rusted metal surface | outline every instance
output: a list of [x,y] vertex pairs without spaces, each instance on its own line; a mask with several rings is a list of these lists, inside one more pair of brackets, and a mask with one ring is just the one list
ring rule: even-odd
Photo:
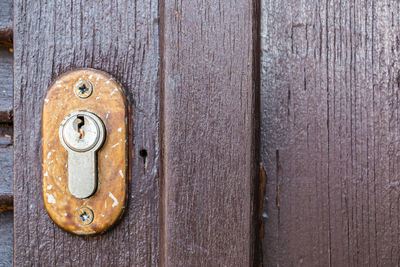
[[[126,99],[122,87],[109,75],[101,71],[90,69],[82,69],[69,72],[58,78],[49,89],[45,97],[43,105],[42,131],[43,141],[42,147],[43,173],[43,194],[45,206],[50,216],[61,228],[72,233],[84,235],[102,233],[112,225],[120,218],[125,207],[127,196],[128,163],[127,159],[128,151],[128,140],[127,135],[128,115]],[[68,165],[68,153],[60,141],[59,130],[62,121],[70,114],[76,111],[88,111],[97,115],[104,123],[106,130],[106,137],[103,145],[97,153],[98,182],[95,194],[87,198],[76,198],[71,194],[68,184],[68,169],[73,167]],[[79,98],[74,91],[74,86],[81,80],[89,81],[93,86],[93,94],[87,98]],[[92,221],[84,224],[80,219],[82,215],[91,217]],[[93,211],[81,214],[77,211],[82,208]]]

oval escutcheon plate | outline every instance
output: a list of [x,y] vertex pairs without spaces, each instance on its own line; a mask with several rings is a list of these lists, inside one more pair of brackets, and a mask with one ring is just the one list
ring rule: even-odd
[[[107,73],[92,69],[80,69],[63,74],[50,87],[43,102],[42,121],[42,135],[43,197],[46,210],[53,221],[64,230],[79,235],[88,235],[102,233],[112,226],[122,215],[126,202],[128,192],[127,188],[128,170],[128,110],[126,98],[121,85]],[[88,151],[74,151],[67,149],[60,138],[60,127],[70,127],[69,131],[71,142],[75,142],[75,146],[79,147],[81,141],[84,147],[87,142],[95,142],[98,128],[104,124],[105,131],[102,143],[96,149]],[[72,188],[77,192],[81,192],[80,183],[84,186],[89,186],[89,192],[80,197],[77,193],[71,193]],[[76,116],[76,122],[66,126],[66,121],[72,116]],[[95,128],[90,116],[99,119]],[[74,177],[73,187],[69,183],[70,176]],[[69,164],[74,164],[69,171]]]

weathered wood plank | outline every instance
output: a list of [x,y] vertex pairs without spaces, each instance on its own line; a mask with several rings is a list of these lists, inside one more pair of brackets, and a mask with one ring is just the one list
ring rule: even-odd
[[399,189],[398,176],[399,172],[398,153],[400,149],[399,115],[400,23],[398,17],[400,6],[399,1],[282,1],[264,0],[263,4],[262,35],[262,161],[268,175],[267,194],[268,200],[265,207],[264,264],[270,266],[393,266],[399,265],[400,251],[398,243],[400,232]]
[[11,0],[0,0],[0,40],[9,42],[11,44],[13,36],[13,1]]
[[296,266],[302,264],[306,266],[330,266],[330,245],[328,165],[327,91],[326,18],[326,4],[315,1],[308,3],[296,1],[263,1],[262,24],[262,61],[261,120],[262,162],[268,177],[267,191],[266,195],[268,199],[264,205],[265,229],[263,246],[265,266]]
[[13,262],[13,212],[11,211],[6,211],[8,212],[4,212],[0,213],[0,266],[12,266]]
[[[13,205],[12,167],[13,161],[12,138],[12,126],[8,123],[12,123],[13,117],[12,107],[13,103],[13,55],[9,47],[2,45],[0,47],[0,209],[9,208]],[[12,7],[13,3],[10,1],[2,0],[0,3],[0,41],[5,41],[9,44],[11,44],[12,38],[12,15],[13,11]]]
[[13,188],[12,184],[13,162],[13,151],[12,142],[13,129],[11,124],[0,124],[0,212],[5,210],[12,209],[13,201]]
[[[15,146],[14,193],[15,264],[19,266],[46,265],[112,266],[156,266],[159,253],[159,215],[158,160],[159,156],[158,137],[158,56],[158,2],[145,0],[135,1],[92,1],[30,1],[16,0],[14,4],[14,43],[15,69],[14,98],[15,124],[14,141]],[[101,236],[81,238],[65,232],[55,226],[44,209],[41,192],[41,165],[40,158],[41,136],[41,104],[47,88],[56,77],[66,71],[78,67],[91,67],[103,70],[117,78],[128,91],[128,97],[131,104],[131,129],[132,152],[130,190],[129,200],[125,215],[117,226]],[[140,155],[146,154],[145,160]]]
[[163,94],[163,222],[162,239],[163,253],[161,261],[164,266],[252,266],[255,261],[254,244],[255,234],[253,224],[255,173],[258,169],[255,150],[255,128],[256,66],[254,58],[258,19],[255,1],[248,0],[226,1],[178,1],[166,0],[162,8],[163,12],[163,74],[162,78]]
[[[12,123],[12,114],[13,92],[13,88],[12,84],[13,80],[13,54],[9,50],[9,48],[4,46],[0,46],[0,123]],[[0,11],[1,9],[1,1],[0,3]],[[0,20],[0,27],[1,25],[1,18]],[[0,12],[0,18],[1,16],[1,10]],[[1,33],[1,27],[0,30]]]
[[13,159],[13,153],[12,140],[11,136],[0,136],[0,207],[8,207],[12,206],[12,202],[13,190],[12,181]]

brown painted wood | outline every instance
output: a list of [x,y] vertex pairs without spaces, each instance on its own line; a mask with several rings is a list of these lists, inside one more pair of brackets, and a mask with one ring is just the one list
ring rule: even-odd
[[12,138],[13,134],[13,125],[9,123],[0,123],[0,137],[3,137]]
[[12,40],[13,36],[13,1],[11,0],[0,0],[0,41],[5,41],[11,45]]
[[0,111],[0,123],[12,123],[13,121],[13,111],[11,110],[2,110],[4,111]]
[[[0,46],[0,123],[11,123],[13,118],[12,113],[13,85],[12,87],[13,71],[13,53],[10,52],[9,48],[4,46]],[[1,31],[1,11],[0,12],[0,33]],[[0,1],[0,11],[2,6]],[[1,39],[1,32],[0,37]]]
[[[24,1],[16,0],[14,4],[14,54],[15,58],[14,83],[14,122],[15,126],[14,139],[15,148],[14,183],[15,192],[14,207],[14,233],[15,241],[14,262],[15,266],[63,265],[96,266],[157,266],[159,251],[159,210],[158,161],[159,157],[158,136],[158,37],[158,3],[150,1],[56,1]],[[91,67],[105,71],[114,76],[127,90],[128,99],[131,106],[131,118],[130,137],[133,145],[130,156],[134,155],[131,164],[130,191],[127,209],[120,223],[103,235],[95,237],[78,237],[63,231],[53,223],[46,213],[41,194],[41,119],[42,103],[47,89],[55,78],[64,72],[79,67]]]
[[13,203],[13,187],[12,180],[13,158],[13,152],[12,139],[10,135],[5,134],[0,136],[0,210],[5,207],[10,207]]
[[162,264],[166,266],[251,266],[256,262],[254,248],[255,241],[254,216],[257,211],[254,204],[257,164],[255,143],[257,67],[256,52],[258,16],[256,2],[251,0],[225,1],[178,1],[166,0],[162,8],[163,28],[162,55],[163,65],[162,79],[163,93],[162,105],[163,115],[163,195]]
[[0,266],[12,266],[13,260],[13,212],[11,211],[7,211],[5,212],[0,212]]
[[399,1],[281,1],[263,0],[262,43],[262,161],[268,177],[267,198],[264,209],[265,225],[263,248],[265,266],[398,266],[400,257],[399,238],[400,233],[399,186],[400,167],[398,162],[399,140],[399,67],[400,51],[399,42],[400,24],[398,17],[400,6]]
[[[12,107],[13,89],[12,85],[13,73],[13,56],[8,47],[0,46],[0,210],[6,208],[12,207],[13,203],[13,195],[12,172],[13,167],[12,126]],[[2,11],[0,13],[0,38],[1,40]],[[0,10],[4,3],[0,1]]]

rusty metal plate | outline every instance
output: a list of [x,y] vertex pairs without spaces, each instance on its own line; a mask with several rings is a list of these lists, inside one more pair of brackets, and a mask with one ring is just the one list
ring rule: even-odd
[[[128,171],[128,112],[127,103],[124,91],[120,84],[107,73],[92,69],[80,69],[61,75],[50,87],[43,102],[42,125],[42,135],[43,197],[45,206],[50,217],[57,225],[69,232],[80,235],[88,235],[102,233],[115,223],[122,216],[128,193],[127,187]],[[68,182],[68,152],[62,144],[59,134],[60,126],[65,118],[77,112],[84,111],[93,113],[104,123],[106,136],[101,148],[97,151],[96,170],[96,188],[94,193],[86,198],[78,198],[70,193]]]

